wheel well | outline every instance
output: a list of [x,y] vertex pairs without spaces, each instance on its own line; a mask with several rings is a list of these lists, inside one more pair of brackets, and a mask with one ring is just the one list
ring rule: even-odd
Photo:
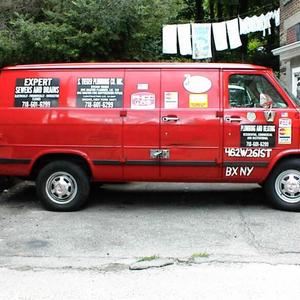
[[300,154],[293,154],[285,156],[282,157],[277,161],[276,162],[272,167],[264,181],[265,182],[270,176],[275,169],[281,164],[289,160],[295,159],[299,159],[300,161]]
[[66,161],[74,163],[80,166],[86,172],[89,177],[91,177],[92,173],[89,165],[87,161],[82,156],[74,154],[48,154],[40,157],[35,161],[31,170],[30,178],[35,180],[40,170],[49,163],[51,162],[60,160],[61,161]]
[[275,169],[279,165],[285,162],[286,161],[293,159],[299,159],[300,161],[300,154],[294,154],[296,155],[291,155],[285,156],[281,158],[276,162],[272,168],[272,170]]

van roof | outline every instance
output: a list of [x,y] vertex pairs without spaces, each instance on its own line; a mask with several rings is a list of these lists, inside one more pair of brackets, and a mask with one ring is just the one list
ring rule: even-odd
[[174,69],[188,68],[189,69],[199,68],[204,69],[242,69],[251,70],[256,69],[263,70],[267,70],[268,68],[261,66],[253,65],[249,64],[227,63],[168,63],[164,62],[156,63],[158,62],[134,63],[125,62],[119,63],[66,63],[44,64],[38,64],[20,65],[4,67],[2,70],[37,70],[60,69],[118,69],[123,68],[142,69],[146,68],[155,69],[159,68]]

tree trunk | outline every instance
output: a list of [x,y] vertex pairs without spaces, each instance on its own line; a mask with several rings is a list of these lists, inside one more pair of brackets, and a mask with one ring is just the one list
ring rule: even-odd
[[195,0],[195,10],[196,8],[195,15],[195,22],[198,23],[199,23],[203,22],[204,17],[203,0]]
[[[242,46],[241,47],[241,56],[242,62],[244,62],[247,56],[248,48],[248,35],[241,35]],[[249,4],[249,0],[240,0],[239,3],[239,9],[238,13],[241,15],[246,14],[248,10]]]

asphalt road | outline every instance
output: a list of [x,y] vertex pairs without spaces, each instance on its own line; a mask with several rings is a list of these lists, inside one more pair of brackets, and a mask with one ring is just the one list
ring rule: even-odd
[[[225,294],[232,299],[300,299],[300,213],[278,211],[269,206],[260,187],[256,185],[196,184],[160,184],[150,183],[106,184],[93,189],[90,201],[85,209],[78,212],[60,213],[45,211],[36,199],[34,185],[30,183],[23,183],[0,195],[0,299],[142,299],[226,299]],[[128,267],[139,259],[155,255],[161,258],[170,258],[175,261],[172,266],[141,271],[130,271]]]

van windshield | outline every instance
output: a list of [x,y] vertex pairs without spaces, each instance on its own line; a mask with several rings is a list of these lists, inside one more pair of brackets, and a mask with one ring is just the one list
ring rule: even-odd
[[275,77],[277,81],[280,85],[285,91],[296,105],[299,107],[300,107],[300,99],[298,97],[294,96],[295,95],[291,92],[289,90],[283,81],[281,80],[276,76]]

